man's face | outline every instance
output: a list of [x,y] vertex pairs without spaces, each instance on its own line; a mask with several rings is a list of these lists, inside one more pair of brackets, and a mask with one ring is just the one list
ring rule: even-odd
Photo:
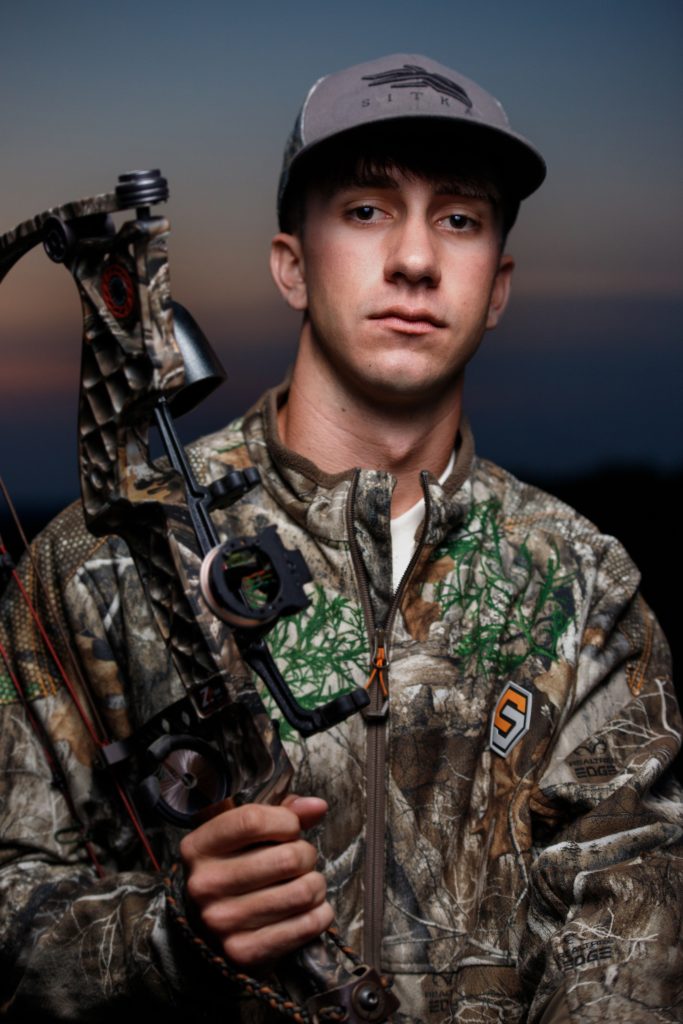
[[296,288],[280,287],[291,306],[307,311],[301,341],[354,394],[393,405],[434,399],[455,385],[487,329],[496,325],[507,299],[513,260],[501,254],[499,221],[490,199],[460,194],[457,183],[442,184],[397,172],[370,184],[347,186],[329,195],[314,191],[308,196],[305,223],[300,236],[279,236],[293,252]]

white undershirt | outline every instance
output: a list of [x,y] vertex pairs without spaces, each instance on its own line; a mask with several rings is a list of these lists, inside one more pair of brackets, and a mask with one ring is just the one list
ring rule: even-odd
[[[407,568],[416,546],[415,534],[424,517],[425,509],[425,501],[422,497],[416,504],[399,516],[391,519],[392,563],[393,589],[396,590]],[[454,468],[455,460],[454,450],[445,469],[439,478],[439,482],[443,484]]]

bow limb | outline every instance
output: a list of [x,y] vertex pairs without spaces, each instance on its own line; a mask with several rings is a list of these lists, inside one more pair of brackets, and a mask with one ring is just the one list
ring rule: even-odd
[[[41,242],[50,243],[50,227],[57,223],[68,224],[74,222],[82,223],[84,218],[104,217],[120,209],[115,193],[104,193],[90,198],[71,202],[48,209],[21,223],[15,228],[0,237],[0,282],[4,278],[15,263],[27,252]],[[56,236],[52,241],[57,242]]]

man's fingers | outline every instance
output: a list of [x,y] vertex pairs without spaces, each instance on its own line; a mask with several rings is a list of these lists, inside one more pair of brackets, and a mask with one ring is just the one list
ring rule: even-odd
[[288,842],[298,839],[301,829],[300,820],[295,812],[283,806],[249,804],[222,812],[189,833],[181,842],[181,855],[185,861],[191,861],[200,857],[223,856],[253,846],[270,842]]
[[292,794],[283,801],[282,806],[294,812],[299,819],[301,828],[305,830],[311,828],[320,822],[328,810],[328,805],[326,801],[317,797],[302,797]]
[[238,964],[257,966],[295,950],[318,935],[333,922],[333,911],[325,898],[326,890],[324,877],[314,870],[317,858],[315,847],[301,837],[302,830],[318,823],[327,811],[327,803],[317,798],[289,795],[281,806],[250,804],[224,811],[189,833],[181,842],[180,851],[185,867],[187,899],[204,926],[222,945],[227,955]]
[[299,916],[254,930],[232,934],[223,940],[223,948],[226,955],[234,962],[242,966],[256,966],[279,958],[296,950],[306,943],[316,938],[332,924],[334,915],[329,903],[324,902],[313,909]]
[[238,896],[210,902],[201,911],[200,916],[203,924],[216,934],[225,936],[245,931],[252,931],[305,914],[319,906],[325,901],[326,886],[323,874],[311,871],[305,875],[288,882]]
[[302,839],[284,844],[276,844],[258,849],[253,848],[241,854],[235,854],[229,857],[206,859],[201,862],[200,869],[191,873],[186,880],[187,891],[191,899],[201,905],[208,901],[255,891],[291,880],[309,872],[315,867],[317,856],[315,848]]

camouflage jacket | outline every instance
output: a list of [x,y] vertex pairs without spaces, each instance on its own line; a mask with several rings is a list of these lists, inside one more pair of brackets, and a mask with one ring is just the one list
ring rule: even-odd
[[[403,1022],[673,1021],[683,1019],[683,965],[680,912],[683,818],[676,788],[665,773],[681,736],[665,640],[638,592],[638,574],[622,548],[565,505],[476,456],[465,427],[454,470],[444,484],[423,473],[427,512],[417,553],[395,595],[391,591],[390,503],[393,481],[387,473],[359,469],[330,477],[283,446],[277,435],[274,392],[243,419],[191,447],[193,466],[204,478],[222,476],[227,466],[258,465],[263,483],[217,518],[225,531],[245,534],[275,523],[286,544],[302,550],[313,576],[309,609],[279,623],[268,641],[283,675],[302,702],[311,704],[366,681],[378,641],[384,638],[388,661],[388,708],[374,680],[373,717],[356,717],[305,743],[283,730],[299,792],[325,796],[331,809],[316,840],[341,932],[394,977]],[[169,916],[159,875],[147,869],[129,826],[94,766],[94,748],[13,584],[3,595],[0,639],[35,713],[46,726],[69,780],[69,792],[108,873],[98,880],[73,829],[73,819],[0,659],[2,775],[0,782],[0,1001],[15,1019],[109,1020],[123,1012],[163,1011],[167,1019],[260,1020],[268,1017],[201,962]],[[79,506],[71,506],[35,544],[41,574],[71,638],[109,736],[121,738],[182,693],[128,550],[119,538],[94,539],[85,531]],[[176,855],[178,834],[168,825],[151,834],[164,864]],[[23,564],[24,581],[41,604],[33,567]]]

